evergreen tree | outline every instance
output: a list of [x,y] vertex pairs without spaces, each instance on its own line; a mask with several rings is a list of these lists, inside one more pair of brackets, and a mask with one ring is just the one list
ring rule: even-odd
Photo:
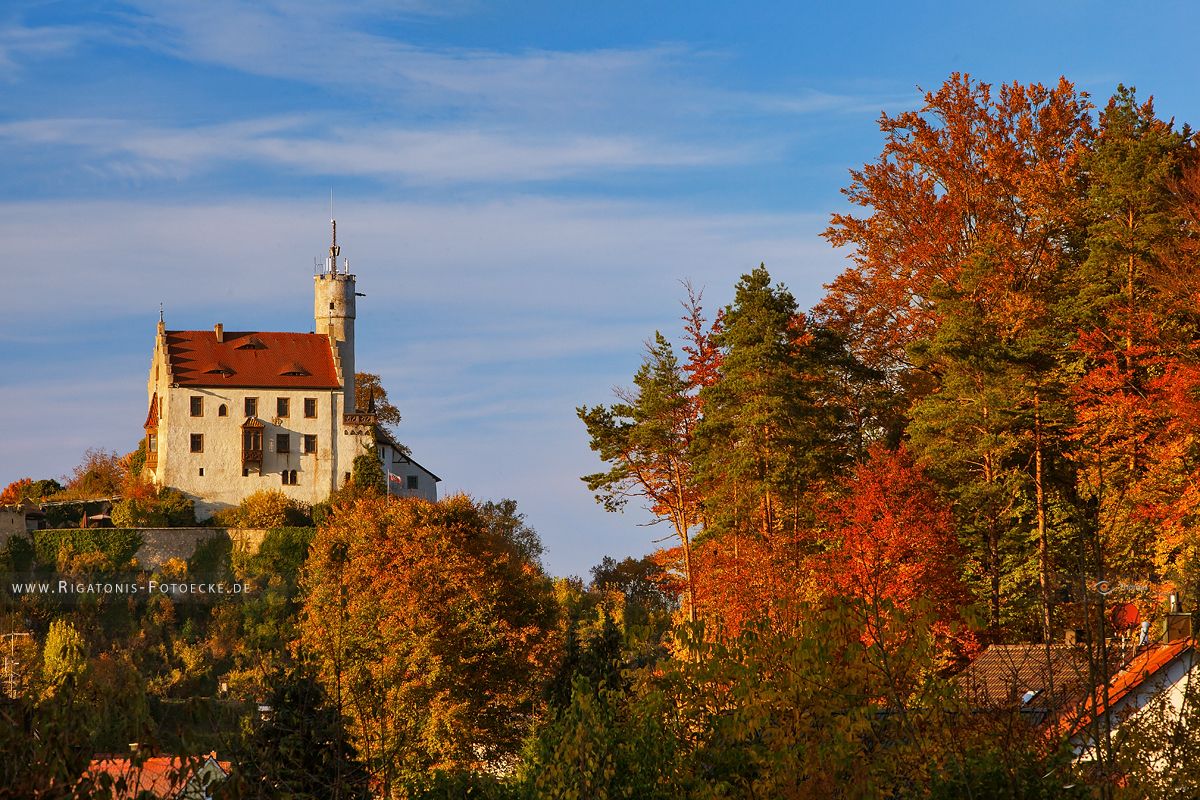
[[843,432],[839,428],[841,410],[826,400],[830,364],[843,355],[833,335],[806,322],[790,292],[782,285],[773,286],[764,264],[740,279],[733,304],[724,310],[722,330],[714,337],[723,354],[718,379],[699,393],[703,415],[692,451],[699,484],[704,490],[707,521],[717,531],[733,528],[756,531],[767,539],[785,528],[794,533],[800,526],[800,500],[805,490],[836,473],[847,458]]
[[699,522],[699,503],[692,480],[692,464],[688,455],[697,422],[696,387],[678,361],[671,343],[659,332],[648,346],[645,358],[634,379],[634,390],[618,390],[619,402],[611,406],[579,407],[577,413],[588,429],[592,449],[611,466],[608,470],[582,477],[595,496],[608,511],[618,511],[633,497],[643,498],[659,521],[669,521],[682,550],[690,620],[696,618],[696,598],[691,551],[691,531]]

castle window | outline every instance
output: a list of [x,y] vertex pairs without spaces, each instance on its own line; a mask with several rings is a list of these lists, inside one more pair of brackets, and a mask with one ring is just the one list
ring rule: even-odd
[[203,478],[204,474],[204,468],[200,467],[198,471],[198,476]]
[[285,470],[281,472],[282,485],[297,485],[298,481],[298,474],[296,470]]
[[276,434],[276,453],[290,453],[290,434]]
[[419,486],[419,477],[416,475],[407,475],[407,490],[417,490]]
[[248,467],[243,467],[242,474],[243,477],[249,477],[250,472]]
[[257,409],[257,397],[247,397],[244,401],[244,406],[245,416],[248,418],[256,417],[258,412]]
[[221,404],[218,409],[218,417],[227,417],[227,407],[225,404]]
[[203,416],[203,396],[190,396],[190,415],[193,417],[199,417]]
[[277,399],[277,412],[276,417],[285,418],[289,416],[289,411],[290,403],[289,398],[283,397]]
[[315,418],[317,415],[317,402],[316,398],[304,398],[304,416],[307,418]]
[[305,434],[303,440],[303,452],[306,454],[314,454],[317,450],[317,436],[313,434]]
[[147,437],[147,452],[152,453],[157,452],[157,435],[154,433],[149,433]]
[[199,453],[203,452],[203,434],[195,433],[190,435],[190,452],[195,453]]

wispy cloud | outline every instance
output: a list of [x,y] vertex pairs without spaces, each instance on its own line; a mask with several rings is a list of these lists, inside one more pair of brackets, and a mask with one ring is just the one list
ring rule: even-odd
[[87,30],[78,26],[26,26],[12,23],[0,26],[0,80],[13,80],[30,62],[49,57],[59,56],[72,50],[87,37]]
[[[702,76],[711,62],[729,57],[676,41],[633,47],[560,51],[534,48],[508,51],[473,48],[418,46],[403,38],[413,16],[464,11],[464,4],[432,5],[416,2],[389,9],[382,3],[331,4],[314,0],[280,3],[216,0],[209,2],[130,0],[141,12],[131,30],[140,31],[140,43],[186,61],[217,65],[252,75],[295,81],[353,95],[368,94],[379,107],[394,110],[420,109],[462,120],[546,122],[562,126],[602,129],[617,122],[624,127],[687,127],[686,119],[708,118],[748,111],[790,115],[872,111],[895,103],[895,97],[878,93],[852,94],[804,88],[790,94],[720,88],[706,84]],[[386,16],[401,17],[400,24],[379,25]]]
[[88,168],[128,177],[182,177],[234,162],[286,169],[296,174],[351,176],[410,181],[424,184],[497,181],[508,182],[546,181],[594,173],[643,168],[673,168],[740,163],[763,154],[764,148],[687,145],[631,135],[540,134],[526,135],[478,129],[409,129],[384,125],[323,127],[315,118],[292,115],[184,128],[157,127],[120,119],[39,119],[0,124],[0,139],[16,145],[66,148],[85,158]]

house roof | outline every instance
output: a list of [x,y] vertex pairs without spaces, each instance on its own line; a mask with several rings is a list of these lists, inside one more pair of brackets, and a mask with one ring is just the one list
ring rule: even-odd
[[993,708],[1033,708],[1050,711],[1057,710],[1087,693],[1089,672],[1086,652],[1082,648],[1061,644],[1047,645],[1014,644],[990,646],[959,675],[960,684],[978,706]]
[[[113,798],[120,800],[138,798],[144,791],[157,798],[178,798],[187,787],[188,781],[198,772],[211,764],[220,769],[221,777],[229,776],[231,767],[230,762],[216,760],[214,752],[196,761],[175,756],[159,756],[147,758],[140,766],[127,757],[98,756],[92,759],[86,773],[94,780],[105,774],[112,778]],[[124,782],[123,789],[117,789],[119,780]]]
[[1099,689],[1090,697],[1083,714],[1073,727],[1074,731],[1083,730],[1093,719],[1114,707],[1133,691],[1153,679],[1156,674],[1195,646],[1195,639],[1185,638],[1171,642],[1150,645],[1133,657],[1108,683],[1106,699]]
[[251,388],[342,389],[333,358],[333,353],[329,338],[325,335],[282,332],[224,332],[220,343],[214,330],[165,331],[168,363],[172,372],[172,382],[180,386]]
[[376,423],[375,430],[375,438],[376,444],[387,444],[394,450],[393,463],[401,462],[412,464],[430,476],[436,482],[441,482],[442,479],[414,459],[413,460],[410,449],[399,443],[389,431]]

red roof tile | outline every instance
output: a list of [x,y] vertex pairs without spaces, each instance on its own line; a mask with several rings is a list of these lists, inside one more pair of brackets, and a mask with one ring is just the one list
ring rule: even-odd
[[210,760],[214,760],[226,776],[230,773],[231,765],[229,761],[216,761],[215,754],[211,753],[198,759],[186,759],[174,756],[157,756],[146,759],[140,766],[128,757],[95,757],[89,764],[86,774],[96,781],[103,773],[112,778],[113,798],[135,798],[146,792],[156,798],[173,798],[180,794],[196,771]]
[[976,705],[988,708],[1021,708],[1029,705],[1056,711],[1088,692],[1088,664],[1086,652],[1081,648],[1062,644],[1042,645],[991,645],[960,674],[959,683]]
[[167,352],[174,383],[183,386],[206,387],[325,389],[340,389],[329,338],[325,335],[281,332],[223,332],[223,342],[218,342],[214,330],[196,331],[166,331]]

